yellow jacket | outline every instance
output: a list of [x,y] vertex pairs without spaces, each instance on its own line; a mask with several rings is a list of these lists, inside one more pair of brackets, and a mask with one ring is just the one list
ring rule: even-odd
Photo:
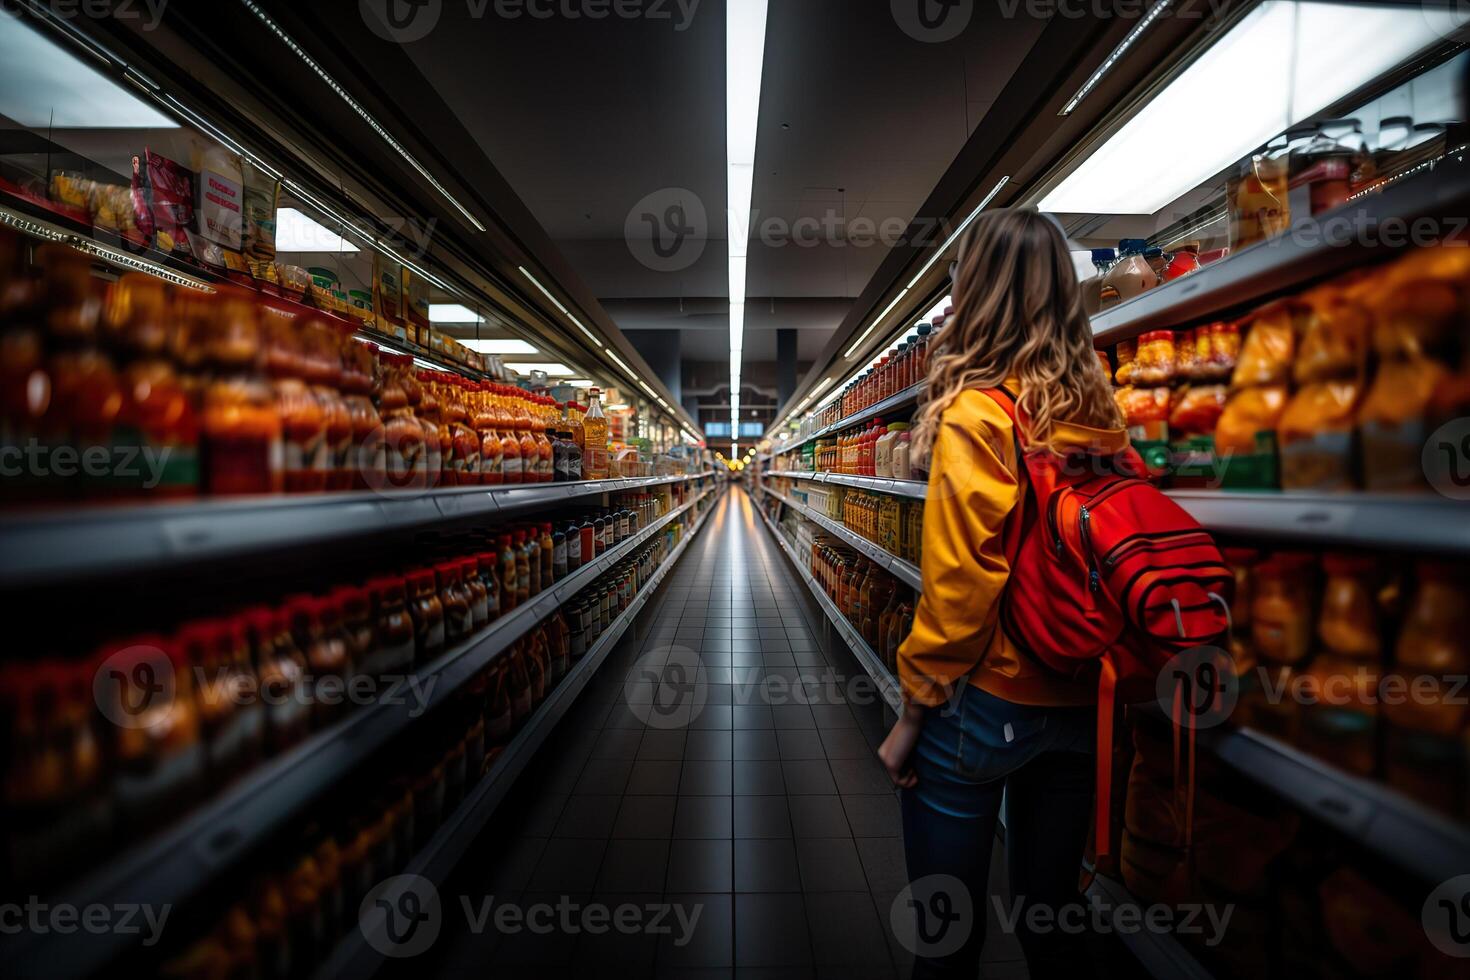
[[[1061,680],[1015,649],[998,625],[999,600],[1010,573],[1003,537],[1020,488],[1012,422],[1000,405],[980,390],[964,391],[942,415],[934,441],[923,526],[921,569],[923,586],[910,634],[898,650],[898,677],[907,700],[927,707],[945,702],[952,685],[968,676],[968,683],[1015,703],[1035,705],[1086,705],[1096,700],[1094,687]],[[1126,432],[1061,423],[1053,429],[1057,443],[1111,453],[1128,446]],[[1006,388],[1018,392],[1015,380]]]

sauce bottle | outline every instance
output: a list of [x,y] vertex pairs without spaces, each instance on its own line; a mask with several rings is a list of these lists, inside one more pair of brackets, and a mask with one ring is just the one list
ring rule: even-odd
[[437,591],[434,571],[430,569],[418,569],[408,574],[408,608],[413,622],[415,641],[415,664],[422,665],[430,663],[442,653],[446,645],[445,610]]
[[581,568],[583,564],[582,551],[582,539],[580,526],[574,521],[566,525],[562,531],[566,544],[566,558],[568,574],[574,572]]
[[540,526],[539,550],[541,587],[548,590],[556,580],[555,553],[555,541],[552,531],[552,526],[549,522],[544,522]]
[[302,740],[309,730],[310,716],[305,680],[305,658],[295,644],[283,610],[257,605],[243,614],[254,655],[255,669],[261,698],[265,704],[265,743],[268,754],[279,754]]
[[469,598],[471,617],[471,630],[480,630],[490,622],[488,590],[480,575],[478,561],[475,557],[459,560],[460,577]]
[[518,730],[530,715],[533,708],[532,685],[530,674],[522,650],[523,640],[518,640],[511,650],[505,675],[506,691],[509,701],[512,730]]
[[437,584],[439,601],[443,611],[446,644],[452,644],[470,635],[474,628],[473,615],[469,594],[463,583],[461,564],[457,561],[440,562],[434,566],[434,575]]
[[351,474],[350,488],[359,490],[387,486],[387,462],[383,421],[373,401],[377,363],[374,348],[368,343],[352,339],[350,324],[346,329],[342,390],[351,425]]
[[479,383],[469,392],[470,412],[470,423],[480,439],[480,482],[485,485],[500,485],[504,482],[503,461],[503,448],[487,383]]
[[563,528],[557,527],[552,536],[553,544],[553,580],[559,581],[565,578],[571,570],[569,564],[567,535]]
[[486,608],[488,621],[493,621],[499,618],[503,611],[501,606],[503,590],[498,579],[499,558],[495,551],[485,551],[476,556],[479,575],[486,592]]
[[510,403],[507,386],[495,385],[494,389],[498,415],[497,429],[501,434],[501,446],[503,482],[508,485],[518,485],[525,481],[525,461],[522,456],[521,443],[516,430],[516,421]]
[[343,375],[342,343],[336,328],[312,313],[298,321],[297,328],[301,335],[303,348],[303,375],[312,396],[317,402],[324,419],[323,463],[325,470],[324,489],[338,491],[349,489],[352,481],[352,462],[349,458],[352,449],[353,418],[341,390]]
[[412,669],[415,652],[415,629],[407,604],[405,579],[401,576],[384,576],[369,581],[368,588],[373,604],[373,652],[358,668],[358,673],[371,677],[402,675]]
[[284,609],[296,645],[302,652],[306,662],[307,694],[310,702],[313,727],[320,728],[342,714],[346,706],[346,681],[350,671],[345,642],[339,632],[335,635],[328,633],[322,615],[330,611],[330,601],[307,595],[290,596],[285,602]]
[[325,489],[327,473],[326,417],[306,381],[306,359],[300,329],[303,323],[278,316],[265,318],[266,329],[265,366],[270,377],[278,414],[281,418],[285,461],[285,490],[292,493],[319,492]]
[[538,482],[551,482],[555,479],[554,468],[554,448],[547,432],[548,428],[547,421],[543,414],[544,400],[538,396],[534,398],[531,413],[531,430],[538,449],[538,463],[537,468]]
[[211,377],[204,390],[201,417],[201,478],[204,492],[220,495],[278,493],[285,489],[283,427],[271,388],[258,372],[261,360],[262,340],[256,305],[246,294],[224,289],[198,305],[198,315],[206,322],[203,332]]
[[371,655],[374,643],[370,595],[364,587],[347,585],[334,588],[329,594],[346,648],[351,674],[359,673]]
[[[524,605],[533,593],[532,588],[532,568],[529,549],[531,545],[524,530],[515,530],[513,539],[515,566],[516,605]],[[539,574],[539,561],[536,565]]]
[[499,564],[500,604],[502,615],[515,609],[518,604],[519,585],[518,580],[518,567],[512,534],[501,534],[498,538]]

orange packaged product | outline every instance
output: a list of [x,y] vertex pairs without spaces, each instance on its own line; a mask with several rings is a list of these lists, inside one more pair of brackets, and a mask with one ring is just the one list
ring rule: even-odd
[[1223,385],[1193,385],[1184,391],[1171,408],[1169,418],[1170,435],[1209,435],[1214,433],[1227,400],[1227,388]]
[[1459,341],[1459,328],[1464,316],[1465,287],[1470,278],[1470,250],[1462,245],[1437,246],[1415,250],[1388,268],[1371,287],[1365,289],[1365,297],[1375,315],[1373,345],[1379,356],[1386,359],[1416,357],[1441,354]]
[[1172,331],[1162,330],[1143,334],[1139,339],[1137,353],[1133,365],[1131,380],[1133,384],[1147,386],[1168,384],[1177,376],[1179,359],[1175,336]]
[[1123,414],[1131,437],[1136,440],[1161,440],[1167,438],[1167,425],[1170,403],[1170,393],[1168,388],[1141,388],[1125,387],[1115,391],[1115,400]]
[[1391,726],[1386,754],[1388,782],[1415,797],[1448,812],[1462,812],[1468,794],[1465,750],[1470,741],[1470,716],[1461,689],[1464,676],[1470,672],[1470,596],[1461,569],[1449,563],[1424,561],[1416,565],[1417,589],[1394,648],[1394,664],[1382,683],[1383,713]]
[[1207,337],[1209,354],[1205,359],[1205,376],[1211,380],[1225,381],[1231,377],[1238,363],[1241,345],[1239,329],[1235,323],[1218,322],[1202,329],[1201,338]]
[[407,355],[382,354],[380,359],[384,369],[378,392],[379,400],[378,409],[384,425],[384,450],[386,486],[392,489],[424,488],[427,484],[427,457],[428,451],[426,434],[411,406],[406,376],[413,359]]
[[1372,321],[1368,310],[1356,297],[1357,290],[1325,285],[1303,297],[1306,305],[1305,328],[1293,367],[1293,377],[1297,384],[1344,378],[1360,378],[1365,371]]
[[1427,414],[1432,399],[1449,374],[1443,364],[1425,357],[1381,362],[1358,415],[1362,443],[1365,484],[1369,490],[1423,489],[1426,485],[1421,453],[1429,434]]
[[1382,649],[1376,588],[1377,562],[1371,557],[1328,555],[1323,560],[1326,579],[1316,635],[1321,645],[1302,681],[1313,709],[1308,713],[1307,740],[1312,751],[1353,772],[1368,776],[1375,768],[1376,746],[1375,727],[1382,662]]
[[430,487],[452,485],[454,480],[453,461],[453,438],[446,414],[441,387],[435,382],[433,372],[416,371],[414,375],[421,393],[415,412],[425,429],[428,449],[427,473]]
[[1257,438],[1258,433],[1275,434],[1287,402],[1287,388],[1283,384],[1262,387],[1251,387],[1235,391],[1230,395],[1215,430],[1215,446],[1218,454],[1255,455],[1263,450]]
[[118,421],[117,445],[135,448],[151,469],[117,489],[166,498],[193,496],[199,492],[198,419],[189,383],[181,376],[168,353],[169,328],[174,316],[163,281],[147,273],[127,273],[109,288],[106,322],[126,360],[121,377],[123,400]]
[[320,492],[326,488],[328,467],[326,414],[306,381],[308,371],[304,341],[304,322],[292,320],[268,309],[263,318],[266,329],[265,367],[271,378],[277,409],[282,423],[285,469],[285,488],[287,492]]
[[1294,665],[1304,660],[1311,651],[1314,622],[1314,558],[1306,554],[1281,552],[1256,565],[1251,610],[1251,636],[1256,652],[1261,658],[1277,664]]
[[1231,382],[1232,388],[1237,389],[1256,386],[1283,385],[1290,380],[1296,337],[1292,305],[1282,302],[1258,313],[1250,323]]
[[1352,446],[1360,384],[1355,380],[1313,382],[1304,387],[1290,400],[1279,421],[1278,436],[1281,454],[1281,483],[1287,489],[1346,490],[1355,486]]
[[[383,488],[387,486],[387,460],[383,421],[372,400],[378,371],[374,347],[345,335],[342,340],[345,346],[343,359],[342,390],[350,424],[351,433],[347,464],[349,489]],[[349,335],[352,328],[344,326]]]
[[324,445],[325,489],[339,491],[351,489],[355,462],[351,457],[353,448],[353,419],[343,394],[343,342],[334,325],[310,314],[298,323],[303,345],[304,377],[320,407],[325,422]]
[[1123,340],[1117,345],[1116,352],[1118,367],[1114,377],[1115,382],[1121,386],[1131,385],[1133,381],[1133,366],[1136,359],[1137,349],[1137,344],[1135,340]]
[[[1203,371],[1205,359],[1201,356],[1198,344],[1200,331],[1190,329],[1178,332],[1175,339],[1176,347],[1176,361],[1175,378],[1181,380],[1199,380]],[[1205,333],[1206,353],[1208,353],[1208,335]]]

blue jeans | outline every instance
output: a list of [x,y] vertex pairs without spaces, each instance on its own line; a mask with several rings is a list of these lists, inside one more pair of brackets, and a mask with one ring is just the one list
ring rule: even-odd
[[[1077,980],[1093,975],[1084,935],[1053,928],[1034,933],[1028,926],[1028,909],[1035,904],[1047,908],[1052,924],[1065,907],[1083,905],[1077,884],[1091,816],[1094,778],[1094,708],[1026,707],[967,685],[954,704],[929,709],[912,760],[918,779],[916,787],[902,793],[902,814],[909,882],[935,875],[956,877],[969,896],[972,912],[964,941],[935,939],[936,927],[955,906],[952,897],[915,894],[919,928],[913,977],[976,977],[989,915],[995,913],[1005,929],[1012,920],[1033,980],[1055,977]],[[1003,793],[1011,906],[988,892],[990,862]],[[1070,911],[1065,922],[1076,923],[1080,908]]]

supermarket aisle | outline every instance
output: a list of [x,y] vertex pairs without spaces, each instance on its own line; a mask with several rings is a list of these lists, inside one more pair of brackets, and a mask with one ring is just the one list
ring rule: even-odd
[[[746,968],[780,968],[779,975],[866,977],[906,976],[910,957],[892,935],[888,912],[905,881],[897,800],[873,750],[885,731],[882,707],[848,685],[861,670],[840,641],[830,646],[822,615],[764,528],[749,496],[737,489],[726,494],[629,639],[610,659],[502,812],[443,896],[446,928],[431,956],[410,961],[412,970],[483,976],[543,976],[565,970],[608,976],[746,975]],[[538,934],[524,928],[504,936],[491,926],[478,933],[465,924],[464,897],[479,911],[488,896],[525,911],[564,903],[570,919]],[[657,906],[674,906],[666,936],[641,928],[592,935],[576,923],[582,909]],[[656,705],[646,669],[665,676],[664,699]],[[682,944],[677,909],[699,916]],[[998,975],[1021,976],[1016,963],[1006,962]],[[1013,944],[994,944],[1014,959]]]

